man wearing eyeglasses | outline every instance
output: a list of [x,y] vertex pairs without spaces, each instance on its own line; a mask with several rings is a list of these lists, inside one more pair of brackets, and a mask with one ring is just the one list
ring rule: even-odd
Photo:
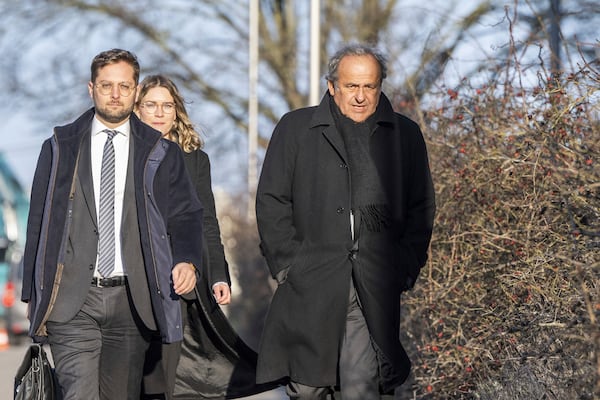
[[55,363],[57,377],[64,399],[138,399],[145,352],[151,332],[158,331],[166,343],[182,340],[181,315],[178,296],[192,291],[196,282],[196,268],[201,264],[202,232],[202,207],[193,189],[177,145],[161,138],[160,133],[144,124],[132,113],[140,68],[136,56],[126,50],[114,49],[97,54],[91,65],[91,80],[87,86],[94,106],[70,124],[54,128],[54,135],[43,144],[33,182],[25,253],[22,300],[29,304],[30,334],[36,341],[48,341]]

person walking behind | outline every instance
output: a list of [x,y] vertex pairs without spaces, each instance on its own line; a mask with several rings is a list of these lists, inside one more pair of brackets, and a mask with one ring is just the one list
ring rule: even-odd
[[270,389],[273,385],[255,385],[256,352],[248,347],[236,333],[219,306],[230,304],[231,297],[229,268],[225,258],[212,190],[209,157],[202,149],[203,143],[190,120],[181,94],[172,80],[162,75],[152,75],[144,78],[140,84],[135,110],[142,121],[161,132],[162,136],[178,144],[184,152],[184,161],[199,198],[204,206],[203,233],[203,278],[197,281],[196,291],[182,297],[181,302],[185,332],[183,342],[161,344],[160,340],[153,340],[146,356],[143,390],[145,399],[176,398],[210,399],[226,397],[230,398],[246,396]]

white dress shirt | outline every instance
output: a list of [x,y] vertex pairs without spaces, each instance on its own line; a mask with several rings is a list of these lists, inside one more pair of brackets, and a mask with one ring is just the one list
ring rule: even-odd
[[[114,212],[115,224],[115,266],[111,276],[121,276],[126,275],[124,268],[122,259],[121,240],[121,231],[124,193],[128,164],[130,127],[129,119],[125,123],[114,129],[119,132],[113,139],[113,143],[115,152],[115,208]],[[100,182],[103,149],[108,135],[102,130],[109,129],[95,117],[92,122],[91,139],[91,158],[96,214],[97,216],[99,212]],[[100,274],[97,272],[98,258],[97,254],[94,276],[100,278]]]

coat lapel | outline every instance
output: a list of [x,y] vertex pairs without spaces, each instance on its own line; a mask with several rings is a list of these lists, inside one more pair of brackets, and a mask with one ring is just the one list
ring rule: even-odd
[[81,143],[79,153],[79,165],[77,174],[79,187],[84,197],[84,200],[91,218],[95,226],[97,226],[97,222],[95,201],[93,185],[93,181],[91,167],[91,132],[87,132],[84,136]]
[[345,145],[342,138],[335,125],[331,125],[326,127],[323,131],[323,135],[332,146],[342,159],[347,164],[347,158]]
[[[134,113],[130,118],[131,133],[130,138],[130,144],[135,150],[133,153],[133,158],[129,158],[133,161],[133,174],[135,187],[142,189],[139,193],[143,193],[143,179],[144,175],[146,161],[152,149],[161,136],[147,135],[148,127],[143,124]],[[136,188],[136,194],[138,191]]]
[[330,102],[331,96],[327,92],[319,104],[310,124],[311,130],[318,129],[332,146],[346,164],[347,160],[345,145],[343,139],[337,129],[330,110]]

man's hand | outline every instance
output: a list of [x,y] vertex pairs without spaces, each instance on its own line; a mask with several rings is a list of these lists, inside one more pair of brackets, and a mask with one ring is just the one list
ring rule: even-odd
[[229,286],[225,283],[218,283],[213,286],[213,292],[216,302],[220,305],[226,305],[230,303],[231,299],[231,291]]
[[182,262],[175,265],[172,271],[172,276],[175,293],[179,295],[187,294],[193,290],[196,284],[196,271],[195,267],[191,264],[186,262]]

